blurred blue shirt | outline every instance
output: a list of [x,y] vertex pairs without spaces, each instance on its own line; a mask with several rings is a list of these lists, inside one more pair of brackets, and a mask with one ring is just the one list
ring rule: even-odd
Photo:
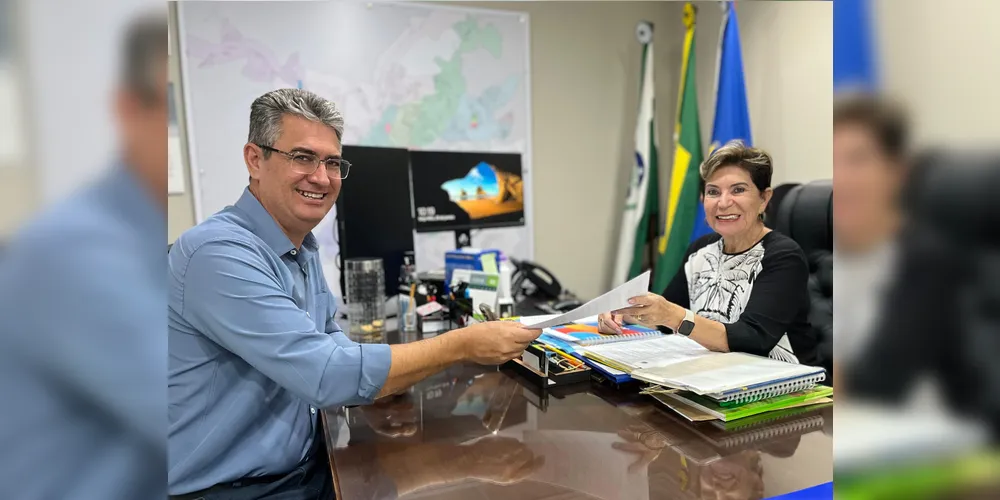
[[183,234],[171,248],[168,259],[169,417],[169,494],[183,494],[246,477],[287,473],[307,458],[317,423],[317,408],[372,403],[388,376],[391,358],[389,345],[360,345],[348,339],[335,321],[336,306],[323,274],[314,236],[309,233],[300,249],[296,248],[252,193],[246,190],[235,205],[227,207]]
[[162,498],[166,495],[167,433],[165,380],[166,376],[165,260],[165,213],[128,169],[118,165],[89,187],[52,206],[20,230],[0,256],[0,408],[0,498],[20,500],[78,498],[124,499]]

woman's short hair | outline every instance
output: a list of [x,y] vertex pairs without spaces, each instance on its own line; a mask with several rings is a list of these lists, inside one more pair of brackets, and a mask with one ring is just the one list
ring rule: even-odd
[[740,140],[733,140],[714,150],[702,164],[700,170],[703,191],[705,182],[720,168],[731,166],[736,166],[748,172],[754,185],[762,192],[770,187],[773,170],[772,157],[762,149],[749,146]]
[[866,94],[849,94],[835,100],[833,112],[833,126],[849,124],[862,126],[870,131],[884,154],[895,161],[904,158],[909,146],[909,120],[906,112],[901,104],[886,97]]

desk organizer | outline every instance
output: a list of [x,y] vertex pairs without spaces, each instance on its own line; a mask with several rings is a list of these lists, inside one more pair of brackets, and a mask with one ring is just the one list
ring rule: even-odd
[[535,345],[529,345],[522,354],[520,358],[516,358],[504,363],[502,367],[512,369],[529,381],[543,389],[590,381],[592,372],[591,368],[585,365],[568,371],[556,363],[550,361],[547,353]]

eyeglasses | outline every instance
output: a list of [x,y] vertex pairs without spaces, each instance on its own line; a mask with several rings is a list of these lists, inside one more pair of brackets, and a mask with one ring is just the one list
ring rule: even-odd
[[351,163],[341,158],[328,158],[324,160],[320,160],[315,154],[301,151],[291,152],[287,152],[271,147],[257,144],[261,149],[282,154],[290,161],[293,171],[300,174],[309,175],[315,172],[321,163],[324,164],[328,177],[332,178],[346,179],[349,173]]

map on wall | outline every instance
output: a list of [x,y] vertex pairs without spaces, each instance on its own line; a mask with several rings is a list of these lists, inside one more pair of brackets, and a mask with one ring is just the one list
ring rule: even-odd
[[[356,145],[440,149],[524,149],[524,123],[515,131],[515,114],[525,108],[523,88],[525,69],[522,59],[507,65],[503,57],[505,38],[504,31],[496,23],[482,20],[477,16],[448,11],[423,11],[409,18],[409,26],[383,52],[360,58],[372,62],[365,67],[351,66],[350,76],[326,67],[311,68],[303,60],[302,50],[278,51],[253,34],[247,35],[229,18],[219,13],[216,36],[208,38],[192,34],[187,37],[187,59],[198,70],[219,65],[242,64],[241,75],[252,81],[307,89],[336,99],[350,119],[344,142]],[[373,45],[355,44],[360,50]]]
[[[247,173],[240,154],[247,135],[250,102],[260,95],[275,88],[294,87],[306,89],[337,102],[345,116],[344,144],[446,151],[516,152],[524,154],[524,191],[530,193],[530,170],[527,19],[526,14],[406,3],[314,2],[184,2],[179,5],[180,30],[192,173],[197,179],[195,198],[199,221],[235,201],[246,185]],[[530,257],[530,217],[525,228],[484,230],[484,240],[505,242],[502,249],[518,257]],[[314,231],[324,249],[324,262],[334,262],[337,253],[335,213],[331,213]],[[436,265],[425,254],[453,239],[453,232],[419,234],[415,242],[419,264]]]

